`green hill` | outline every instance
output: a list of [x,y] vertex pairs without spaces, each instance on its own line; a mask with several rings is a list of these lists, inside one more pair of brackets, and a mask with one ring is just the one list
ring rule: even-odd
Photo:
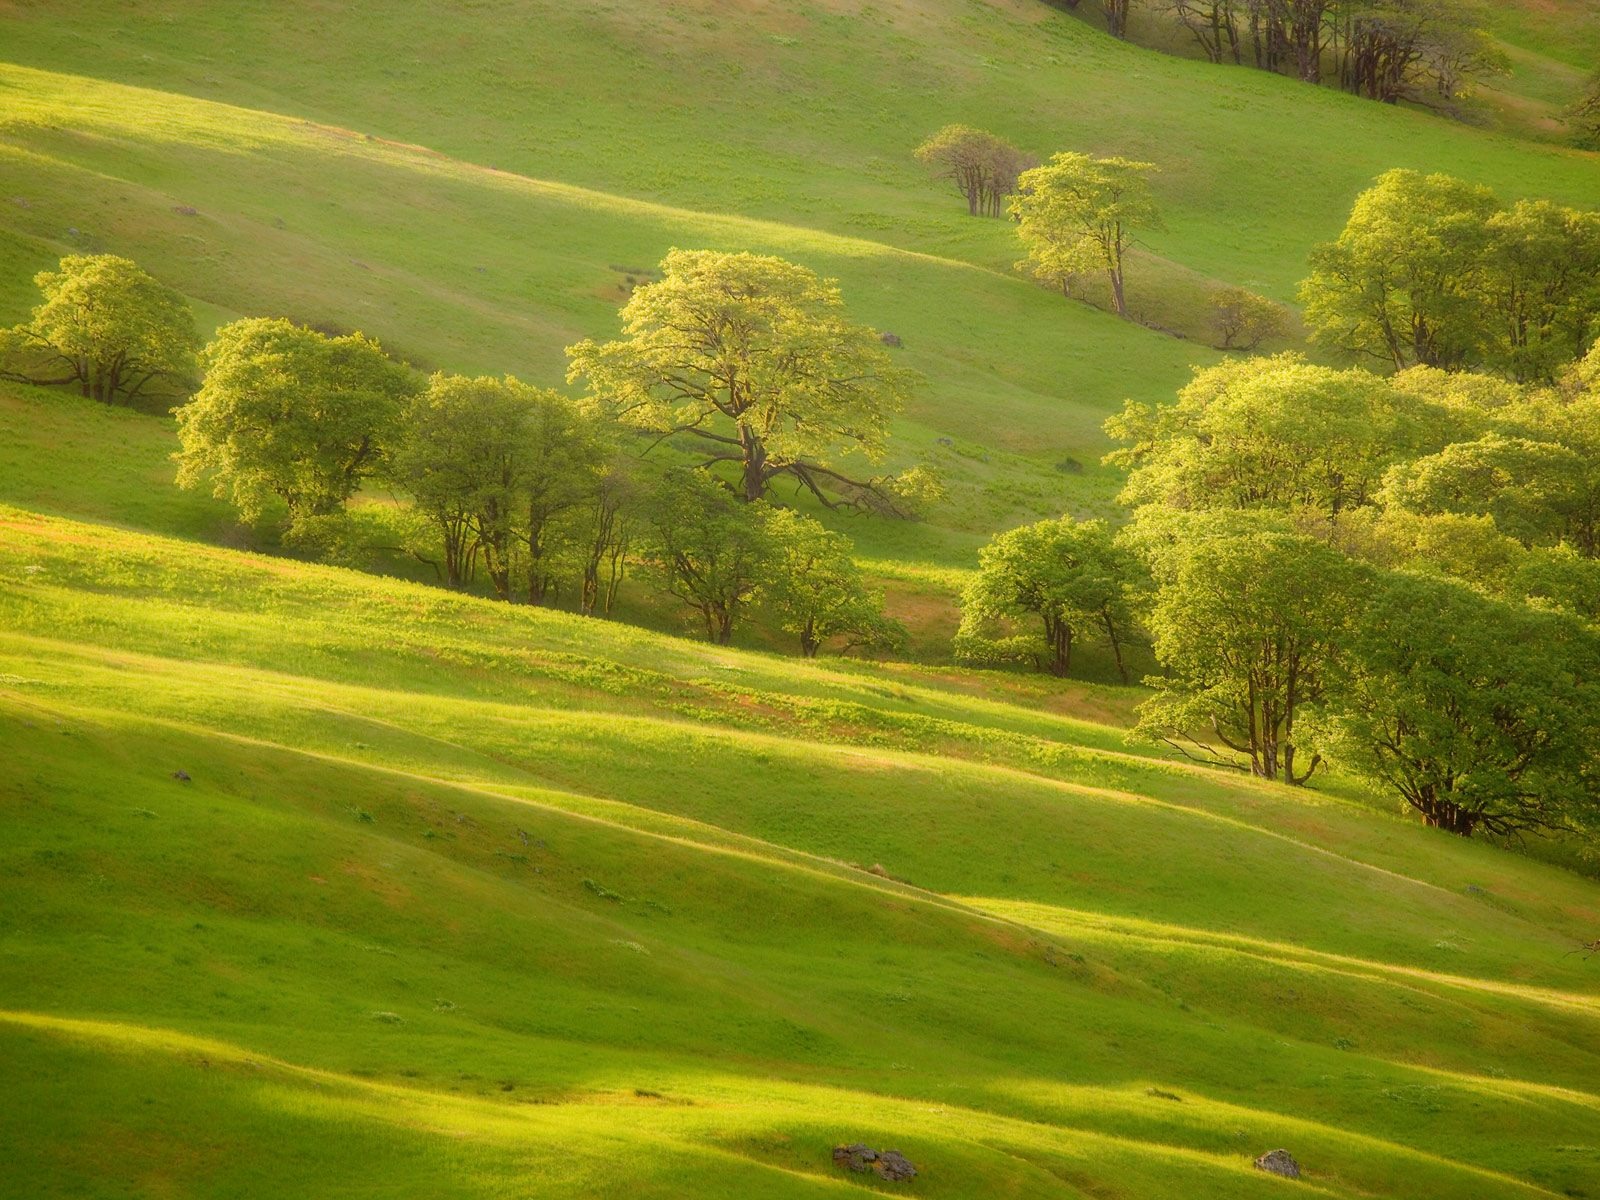
[[[1266,1197],[1290,1186],[1251,1168],[1265,1150],[1290,1149],[1317,1197],[1600,1197],[1600,962],[1576,951],[1600,932],[1600,885],[1504,848],[1428,832],[1339,780],[1307,793],[1208,770],[1124,739],[1140,690],[949,666],[953,594],[989,534],[1039,515],[1115,515],[1102,421],[1127,398],[1162,399],[1217,353],[1202,343],[1204,289],[1230,282],[1289,302],[1311,245],[1336,233],[1355,194],[1385,168],[1444,169],[1502,192],[1592,204],[1596,156],[1125,45],[1033,0],[641,5],[463,0],[450,4],[27,0],[0,9],[0,325],[24,316],[33,273],[73,250],[125,253],[186,293],[206,325],[263,313],[367,331],[419,366],[563,383],[565,345],[613,331],[626,293],[673,245],[777,252],[839,279],[852,316],[903,340],[896,356],[925,379],[891,441],[891,464],[938,466],[951,496],[922,523],[840,518],[913,635],[912,662],[816,661],[685,641],[648,605],[607,623],[279,557],[220,502],[172,487],[172,420],[6,383],[0,393],[0,1017],[2,1196],[834,1196],[874,1190],[932,1197]],[[1021,280],[1011,224],[973,219],[911,159],[920,139],[950,120],[985,126],[1040,154],[1067,147],[1153,160],[1166,220],[1129,271],[1134,324]],[[1559,4],[1509,7],[1496,32],[1533,64],[1513,81],[1542,113],[1592,40]],[[855,1141],[903,1150],[921,1173],[898,1187],[838,1171],[830,1148]]]

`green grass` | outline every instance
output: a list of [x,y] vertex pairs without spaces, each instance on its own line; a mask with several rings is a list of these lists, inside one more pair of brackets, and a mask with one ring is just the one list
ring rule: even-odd
[[1590,881],[1324,796],[1299,797],[1145,756],[1098,722],[972,692],[960,679],[905,665],[814,663],[719,649],[567,616],[10,509],[0,519],[0,795],[9,815],[0,1029],[26,1083],[0,1109],[15,1178],[34,1195],[118,1194],[125,1185],[190,1194],[398,1191],[439,1173],[450,1196],[604,1194],[622,1181],[646,1195],[834,1194],[828,1150],[838,1140],[897,1144],[925,1169],[918,1195],[1268,1195],[1247,1158],[1282,1142],[1303,1158],[1319,1195],[1578,1195],[1600,1182],[1594,1078],[1600,999],[1592,965],[1566,952],[1600,920],[1600,893]]

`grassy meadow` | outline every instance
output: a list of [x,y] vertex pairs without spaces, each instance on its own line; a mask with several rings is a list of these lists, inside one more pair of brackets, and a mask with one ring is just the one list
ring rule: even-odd
[[[280,315],[368,332],[418,366],[564,385],[566,345],[617,330],[616,308],[673,245],[777,253],[839,280],[853,317],[904,341],[895,358],[923,377],[890,442],[890,465],[938,467],[950,493],[921,523],[837,517],[913,638],[905,661],[807,660],[756,633],[724,648],[684,639],[676,614],[635,599],[615,623],[444,591],[399,558],[377,575],[296,561],[210,496],[173,487],[173,420],[18,384],[0,389],[0,1063],[0,1197],[832,1197],[879,1192],[942,1198],[1318,1197],[1471,1200],[1600,1195],[1600,962],[1577,949],[1600,933],[1600,887],[1590,874],[1423,828],[1342,779],[1299,791],[1193,765],[1125,735],[1140,697],[1090,652],[1084,682],[952,666],[955,596],[991,533],[1046,515],[1116,516],[1103,420],[1127,399],[1160,400],[1221,354],[1206,343],[1205,289],[1235,283],[1289,303],[1312,244],[1336,235],[1357,192],[1388,167],[1447,170],[1503,193],[1592,205],[1600,158],[1545,142],[1129,46],[1034,0],[448,4],[0,0],[0,325],[26,316],[34,274],[70,251],[127,254],[189,297],[205,332],[240,315]],[[1134,323],[1020,279],[1012,225],[967,218],[955,192],[925,179],[910,151],[948,121],[985,126],[1042,155],[1064,147],[1152,160],[1165,219],[1129,268]],[[1507,6],[1495,30],[1528,64],[1506,87],[1540,121],[1599,33],[1556,2]],[[855,1140],[904,1151],[920,1174],[901,1186],[839,1172],[829,1150]],[[1282,1145],[1305,1167],[1298,1185],[1253,1170],[1252,1158]]]

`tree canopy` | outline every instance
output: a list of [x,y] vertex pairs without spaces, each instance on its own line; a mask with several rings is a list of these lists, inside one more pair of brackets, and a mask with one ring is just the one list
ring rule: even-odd
[[1423,434],[1417,412],[1383,379],[1361,370],[1341,371],[1308,363],[1298,355],[1236,360],[1198,371],[1173,404],[1154,408],[1133,402],[1106,424],[1107,432],[1126,445],[1107,460],[1130,471],[1122,499],[1133,506],[1156,504],[1181,510],[1270,508],[1304,515],[1325,537],[1346,511],[1370,503],[1388,466],[1405,456]]
[[132,403],[148,397],[181,395],[191,387],[198,340],[189,306],[180,294],[165,286],[128,259],[112,255],[63,257],[56,270],[34,276],[43,298],[27,322],[0,333],[0,377],[39,385],[77,385],[84,396],[108,403]]
[[570,380],[584,382],[593,398],[627,424],[704,449],[703,465],[733,463],[740,473],[739,493],[750,502],[765,495],[777,477],[790,476],[829,506],[875,500],[893,510],[893,495],[882,480],[846,476],[839,460],[852,451],[869,461],[882,460],[890,416],[901,408],[914,376],[893,364],[874,332],[847,319],[837,285],[801,266],[773,257],[744,253],[674,250],[662,262],[662,278],[637,289],[622,311],[624,338],[602,344],[587,340],[570,348]]
[[1385,173],[1358,199],[1341,237],[1313,251],[1311,275],[1300,286],[1306,319],[1317,341],[1399,370],[1418,365],[1454,370],[1485,367],[1519,381],[1549,383],[1591,343],[1600,306],[1600,214],[1573,210],[1542,201],[1522,201],[1505,209],[1487,189],[1446,176],[1396,170]]

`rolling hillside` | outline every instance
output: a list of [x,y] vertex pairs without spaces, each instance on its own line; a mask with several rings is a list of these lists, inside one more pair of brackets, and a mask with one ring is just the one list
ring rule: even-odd
[[1582,1194],[1600,1178],[1594,969],[1569,951],[1600,917],[1593,883],[1328,799],[1317,803],[1130,754],[1105,726],[1005,702],[909,667],[795,664],[324,569],[8,511],[0,544],[6,898],[3,1039],[17,1074],[1,1112],[14,1195],[343,1194],[539,1195],[808,1195],[840,1192],[827,1151],[844,1140],[898,1146],[920,1166],[916,1195],[1276,1195],[1249,1158],[1282,1143],[1305,1163],[1314,1195],[1470,1197]]
[[[188,295],[206,327],[260,313],[367,331],[418,366],[563,383],[565,345],[617,330],[616,309],[670,246],[771,251],[838,278],[853,317],[895,335],[923,380],[891,443],[891,465],[936,465],[951,495],[921,523],[838,517],[913,635],[910,662],[796,659],[755,638],[726,649],[672,637],[677,620],[648,606],[608,623],[280,557],[217,500],[173,488],[171,419],[0,383],[0,1063],[0,1197],[834,1197],[872,1192],[944,1198],[1320,1197],[1467,1200],[1600,1195],[1600,956],[1600,883],[1503,848],[1427,831],[1343,780],[1295,791],[1192,765],[1125,736],[1142,689],[950,667],[953,595],[989,534],[1041,515],[1115,515],[1102,421],[1127,398],[1162,399],[1217,353],[1198,340],[1205,288],[1232,282],[1290,301],[1311,245],[1336,233],[1356,193],[1387,167],[1447,170],[1501,191],[1593,205],[1600,157],[1124,45],[1034,0],[615,3],[0,0],[0,325],[27,313],[33,272],[76,250],[127,254]],[[1129,271],[1134,324],[1019,279],[1011,224],[974,220],[912,161],[912,147],[949,120],[988,127],[1041,154],[1065,147],[1153,160],[1165,219]],[[1560,4],[1525,4],[1501,17],[1537,81],[1582,68]],[[839,1171],[830,1150],[852,1141],[905,1152],[920,1174],[897,1185]],[[1254,1157],[1282,1146],[1306,1169],[1298,1185],[1253,1170]]]

